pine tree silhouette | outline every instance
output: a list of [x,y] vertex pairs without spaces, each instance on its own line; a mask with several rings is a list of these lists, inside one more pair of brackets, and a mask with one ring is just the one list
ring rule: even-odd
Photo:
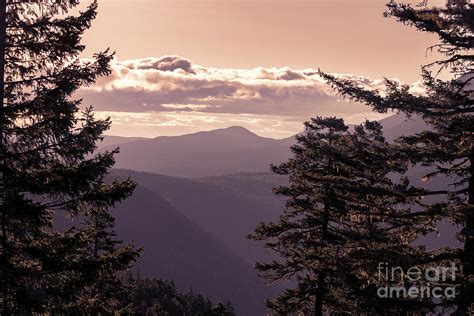
[[[409,116],[420,115],[431,129],[420,133],[403,137],[398,140],[400,151],[414,165],[421,165],[431,169],[422,177],[426,181],[438,176],[444,176],[448,190],[419,192],[421,196],[435,196],[440,203],[425,203],[424,209],[414,220],[429,218],[432,222],[447,219],[462,227],[459,238],[464,245],[464,249],[440,249],[428,255],[431,259],[427,264],[440,265],[456,262],[462,266],[463,273],[457,276],[455,284],[460,292],[457,298],[439,302],[440,306],[447,308],[456,308],[456,315],[465,315],[469,307],[474,301],[474,101],[473,92],[474,74],[472,49],[474,48],[474,5],[469,1],[449,1],[445,7],[429,7],[414,8],[407,4],[397,4],[394,0],[388,4],[386,16],[395,18],[402,23],[412,26],[421,31],[436,34],[441,42],[429,49],[437,49],[445,58],[422,67],[422,81],[425,91],[423,95],[413,94],[408,85],[403,85],[391,80],[386,80],[386,94],[383,95],[376,91],[367,90],[348,80],[341,80],[334,76],[320,73],[339,93],[354,100],[367,104],[377,111],[397,110]],[[451,74],[451,79],[442,80],[438,77],[440,73]]]
[[[4,1],[0,1],[0,28],[4,25],[0,40],[0,63],[3,74],[0,87],[2,104],[0,115],[0,232],[0,294],[4,314],[59,313],[70,313],[74,311],[108,312],[119,307],[113,297],[119,292],[118,273],[129,268],[139,253],[130,246],[124,247],[113,241],[113,221],[106,210],[131,194],[135,185],[130,179],[106,184],[105,176],[113,165],[116,151],[93,155],[97,142],[110,126],[110,120],[95,120],[91,108],[81,109],[81,100],[72,99],[73,93],[81,87],[92,85],[97,78],[110,73],[109,63],[114,55],[106,51],[96,54],[92,60],[84,61],[78,57],[85,47],[80,43],[82,35],[90,26],[97,13],[97,2],[93,2],[87,9],[76,16],[68,16],[68,10],[78,5],[78,1]],[[67,217],[75,220],[76,225],[71,225],[64,230],[58,230],[52,220]],[[106,297],[111,300],[102,301]]]
[[[419,227],[413,227],[409,211],[404,205],[416,202],[409,197],[410,187],[401,175],[405,169],[404,165],[392,160],[393,148],[384,139],[380,123],[368,121],[350,133],[342,119],[317,117],[305,124],[305,132],[297,136],[298,144],[292,147],[293,157],[287,162],[273,168],[274,173],[289,176],[289,185],[275,189],[277,194],[287,197],[285,213],[276,222],[262,223],[250,237],[256,240],[265,240],[267,248],[277,252],[282,259],[267,263],[258,263],[256,267],[262,275],[270,281],[293,280],[297,282],[296,288],[286,290],[275,299],[268,302],[268,306],[279,315],[300,312],[317,315],[357,313],[376,314],[387,312],[399,313],[420,310],[430,305],[424,301],[412,302],[403,298],[383,302],[377,295],[377,286],[383,285],[385,280],[377,280],[377,266],[381,261],[399,266],[409,266],[422,251],[411,245],[414,235],[404,233],[423,228],[425,223],[420,223]],[[399,173],[399,182],[394,182],[387,176]]]

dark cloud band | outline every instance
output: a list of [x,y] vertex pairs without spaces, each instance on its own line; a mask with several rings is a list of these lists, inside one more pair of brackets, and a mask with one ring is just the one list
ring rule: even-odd
[[[311,116],[320,113],[333,113],[341,116],[353,114],[361,114],[370,112],[369,108],[360,104],[352,104],[340,100],[327,88],[315,69],[294,70],[287,68],[273,68],[235,69],[205,67],[193,64],[190,60],[177,56],[166,56],[159,58],[149,58],[119,62],[115,61],[112,66],[113,70],[112,75],[99,81],[96,86],[79,91],[79,97],[84,98],[86,104],[93,104],[97,110],[121,112],[188,112],[238,114],[273,115],[289,117]],[[383,81],[348,75],[339,75],[350,78],[359,84],[374,89],[383,89]]]

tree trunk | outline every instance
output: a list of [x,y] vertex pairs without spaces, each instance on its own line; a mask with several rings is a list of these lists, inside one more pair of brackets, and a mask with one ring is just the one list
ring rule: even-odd
[[[315,316],[323,316],[323,305],[325,289],[325,278],[324,271],[319,270],[318,272],[317,288],[315,298]],[[328,186],[326,186],[326,200],[324,204],[324,208],[322,228],[322,240],[327,240],[328,238],[329,213],[330,211],[329,204],[329,200],[330,190]],[[331,162],[328,163],[331,164]]]

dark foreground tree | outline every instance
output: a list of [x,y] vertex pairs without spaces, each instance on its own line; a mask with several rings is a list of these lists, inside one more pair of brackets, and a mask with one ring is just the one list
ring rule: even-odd
[[[67,16],[67,11],[78,4],[78,0],[60,1],[26,1],[2,0],[0,6],[6,18],[0,22],[6,26],[5,41],[0,44],[4,49],[4,85],[0,87],[3,96],[0,117],[0,296],[2,315],[49,312],[66,313],[82,311],[110,313],[117,306],[113,296],[119,292],[115,278],[117,273],[127,269],[139,254],[130,247],[122,247],[111,239],[112,223],[106,210],[132,193],[135,184],[129,180],[106,185],[103,178],[114,163],[113,152],[92,156],[95,144],[110,125],[109,120],[95,120],[90,109],[80,111],[81,100],[75,100],[70,97],[80,87],[93,84],[98,77],[109,74],[109,65],[112,55],[106,51],[95,55],[93,60],[81,61],[78,57],[85,47],[80,43],[81,37],[96,15],[97,3],[93,2],[87,9],[76,16]],[[53,219],[67,216],[80,225],[68,227],[61,231],[55,228]]]
[[289,176],[289,186],[276,189],[277,194],[287,197],[286,210],[277,222],[260,224],[251,238],[266,241],[266,246],[278,253],[281,259],[268,263],[258,263],[257,268],[269,281],[288,280],[297,280],[297,287],[286,291],[267,304],[277,315],[301,312],[317,315],[345,313],[368,314],[399,313],[426,309],[430,305],[422,299],[416,302],[404,299],[389,299],[390,304],[382,304],[377,295],[377,287],[385,284],[386,280],[378,277],[377,268],[380,263],[388,263],[399,266],[410,266],[421,251],[409,245],[416,236],[413,232],[429,229],[430,223],[412,224],[409,211],[403,205],[416,202],[407,198],[408,184],[403,179],[396,184],[388,177],[389,173],[404,172],[404,165],[391,161],[392,147],[383,139],[380,123],[367,121],[351,134],[341,118],[316,118],[305,124],[305,132],[297,137],[298,144],[292,147],[293,157],[287,162],[273,168],[274,173]]
[[[342,80],[330,75],[322,74],[339,93],[352,99],[372,106],[376,111],[383,112],[390,110],[400,111],[408,115],[420,115],[429,126],[431,130],[399,139],[400,150],[404,151],[414,165],[423,165],[431,170],[424,175],[425,180],[442,175],[446,182],[446,191],[434,192],[424,192],[426,196],[435,196],[443,203],[427,203],[424,208],[424,217],[433,221],[445,218],[462,227],[458,238],[464,245],[464,249],[440,249],[432,254],[432,265],[442,264],[446,260],[457,262],[462,266],[463,273],[458,275],[455,283],[459,291],[456,299],[439,302],[444,307],[454,306],[458,315],[465,315],[474,300],[474,56],[472,52],[474,45],[474,5],[469,0],[447,1],[446,7],[440,8],[414,8],[409,5],[390,2],[386,15],[395,17],[401,22],[415,27],[419,30],[438,35],[441,42],[431,49],[435,48],[446,57],[422,68],[422,80],[425,90],[425,95],[412,94],[408,85],[402,85],[390,80],[386,80],[386,93],[367,90],[348,80]],[[452,74],[451,80],[441,80],[436,77],[440,72]]]
[[131,277],[130,281],[134,286],[131,297],[131,304],[133,311],[132,315],[163,316],[163,315],[182,316],[192,315],[195,316],[234,316],[235,314],[233,307],[230,303],[220,303],[214,304],[208,299],[200,295],[190,292],[184,295],[178,292],[174,283],[155,279],[141,278],[135,280]]

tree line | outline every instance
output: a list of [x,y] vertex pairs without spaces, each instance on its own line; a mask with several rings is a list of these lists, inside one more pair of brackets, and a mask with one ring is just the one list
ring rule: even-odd
[[127,303],[131,308],[132,312],[131,315],[162,316],[234,316],[235,314],[233,307],[230,302],[225,303],[213,303],[208,299],[199,294],[195,294],[192,290],[185,294],[179,293],[174,283],[153,278],[145,278],[135,277],[128,273],[127,278],[128,282],[133,286]]

